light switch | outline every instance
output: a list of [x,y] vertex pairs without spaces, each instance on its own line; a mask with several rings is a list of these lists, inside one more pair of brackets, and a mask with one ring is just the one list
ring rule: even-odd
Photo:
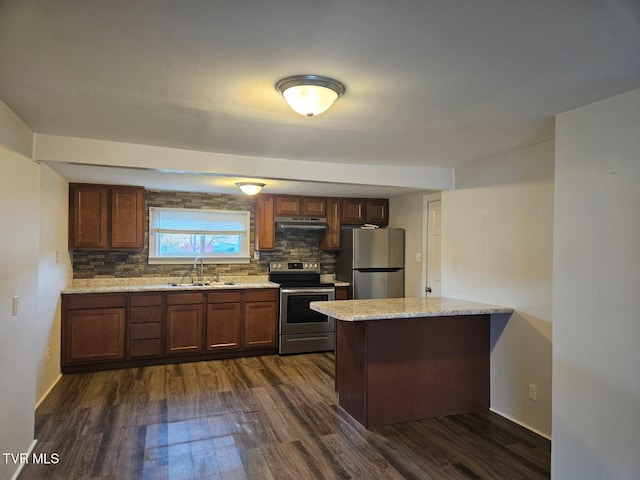
[[416,263],[421,263],[422,261],[422,254],[420,253],[416,253],[415,259],[416,257]]
[[18,314],[18,301],[19,297],[17,296],[13,296],[12,303],[12,314],[13,316],[17,316]]

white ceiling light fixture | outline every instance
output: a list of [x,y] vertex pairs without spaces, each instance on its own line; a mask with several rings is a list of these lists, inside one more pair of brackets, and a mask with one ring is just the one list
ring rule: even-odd
[[240,188],[240,190],[244,193],[248,195],[255,195],[259,193],[265,185],[264,183],[252,182],[239,182],[235,184]]
[[344,93],[345,89],[344,85],[336,80],[326,77],[314,75],[297,75],[282,79],[276,84],[276,88],[283,96],[291,108],[298,113],[305,116],[315,116],[324,112]]

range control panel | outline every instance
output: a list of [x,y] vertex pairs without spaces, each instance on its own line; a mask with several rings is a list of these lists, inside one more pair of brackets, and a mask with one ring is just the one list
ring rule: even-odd
[[320,264],[316,262],[283,262],[270,262],[269,267],[269,272],[277,272],[292,273],[297,272],[312,273],[316,273],[320,271]]

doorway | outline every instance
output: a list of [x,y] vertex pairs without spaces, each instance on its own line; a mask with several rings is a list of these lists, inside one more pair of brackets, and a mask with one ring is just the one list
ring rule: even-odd
[[441,265],[441,242],[442,220],[441,198],[439,194],[425,196],[425,207],[426,217],[424,222],[426,231],[426,244],[425,248],[426,252],[426,262],[424,276],[424,291],[425,295],[436,297],[440,297],[442,292]]

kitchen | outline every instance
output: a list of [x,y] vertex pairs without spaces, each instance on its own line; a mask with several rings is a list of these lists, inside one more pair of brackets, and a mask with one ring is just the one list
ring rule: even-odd
[[[129,185],[141,169],[149,179],[160,174],[155,170],[208,170],[236,178],[219,192],[230,194],[241,179],[274,178],[306,181],[303,194],[331,195],[325,188],[339,181],[358,191],[354,196],[367,199],[377,185],[413,189],[382,196],[390,199],[390,225],[407,230],[407,294],[421,296],[424,265],[414,261],[416,253],[424,253],[424,208],[426,192],[440,191],[443,207],[443,292],[449,296],[514,307],[516,314],[509,323],[493,325],[491,408],[546,435],[554,434],[552,478],[569,478],[579,469],[581,478],[627,478],[637,473],[635,441],[639,432],[633,421],[638,377],[629,369],[637,364],[637,353],[628,343],[638,329],[632,319],[638,303],[620,292],[601,288],[596,296],[590,285],[625,283],[633,291],[639,281],[627,267],[634,264],[637,226],[632,206],[637,204],[637,161],[631,152],[637,151],[637,75],[599,95],[574,97],[569,104],[551,113],[551,135],[533,143],[477,153],[473,161],[456,165],[454,184],[452,167],[385,165],[372,150],[362,153],[372,163],[334,164],[329,168],[315,157],[301,163],[289,158],[306,158],[299,151],[278,157],[267,144],[259,156],[245,150],[245,156],[183,149],[185,144],[139,143],[127,135],[116,141],[86,134],[46,130],[15,103],[4,83],[11,77],[3,74],[0,136],[3,168],[0,174],[3,242],[2,307],[2,449],[12,453],[27,451],[34,438],[34,408],[59,377],[60,291],[71,284],[73,273],[67,252],[68,180],[49,165],[71,164],[80,170],[92,163],[101,170],[99,183],[111,183],[108,173],[119,167],[129,168]],[[608,59],[594,71],[613,72],[615,59],[629,58],[631,41],[618,47],[619,56],[604,55],[609,46],[594,50],[593,35],[579,43],[590,46],[589,61]],[[634,32],[638,29],[608,28],[611,18],[600,14],[603,27],[591,30],[603,36]],[[334,109],[313,120],[327,129],[332,114],[349,105],[348,89]],[[18,93],[27,98],[39,89],[25,81]],[[529,382],[538,385],[538,401],[531,401],[526,393]],[[20,72],[20,67],[2,51],[7,71]],[[606,424],[597,421],[605,405],[614,405]],[[606,227],[602,232],[588,228],[595,215]],[[579,258],[600,258],[603,251],[610,251],[606,262],[585,262]],[[542,93],[522,92],[522,98],[543,99]],[[586,285],[578,290],[572,287],[576,273]],[[591,209],[579,205],[593,205],[593,194],[600,194],[600,205]],[[627,232],[624,236],[611,239],[605,230]],[[562,91],[579,94],[578,81]],[[11,477],[15,466],[4,464],[1,471]],[[160,134],[173,139],[172,129],[163,128]],[[177,178],[172,191],[185,191]],[[46,31],[43,25],[21,31]],[[325,192],[310,193],[319,184]],[[37,51],[23,57],[41,58]],[[53,76],[34,73],[32,79]],[[12,303],[17,303],[17,315],[12,315]],[[552,304],[554,339],[551,343]],[[568,39],[553,45],[574,44]],[[625,68],[633,68],[634,62],[624,62]],[[20,39],[12,45],[28,45]]]

